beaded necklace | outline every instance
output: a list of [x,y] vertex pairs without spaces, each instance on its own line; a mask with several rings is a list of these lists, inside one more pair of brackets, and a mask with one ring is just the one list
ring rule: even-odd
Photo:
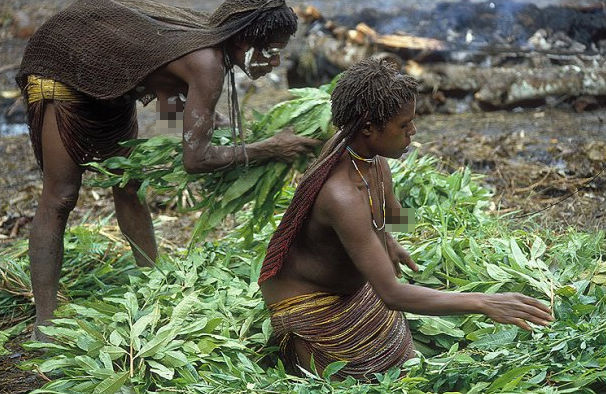
[[366,187],[368,195],[372,221],[374,227],[377,231],[381,231],[385,226],[386,221],[385,206],[385,198],[384,183],[381,175],[382,206],[383,218],[383,222],[381,226],[378,226],[376,222],[374,217],[373,202],[372,198],[369,184],[362,174],[354,160],[354,158],[367,163],[371,164],[375,163],[379,163],[376,158],[376,156],[370,159],[365,158],[359,155],[348,145],[346,148],[351,157],[350,158],[351,161]]

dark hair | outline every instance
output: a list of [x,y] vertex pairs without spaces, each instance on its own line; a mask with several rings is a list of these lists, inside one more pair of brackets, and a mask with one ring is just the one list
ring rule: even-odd
[[349,68],[339,79],[331,96],[331,103],[333,119],[333,123],[342,131],[345,136],[351,136],[363,127],[366,122],[382,127],[401,110],[404,104],[411,102],[416,96],[418,89],[418,81],[410,76],[399,72],[394,64],[384,59],[367,58]]
[[233,38],[250,44],[255,47],[261,47],[270,42],[277,37],[294,35],[297,29],[297,17],[292,8],[285,6],[272,8],[262,12],[255,20],[236,34]]

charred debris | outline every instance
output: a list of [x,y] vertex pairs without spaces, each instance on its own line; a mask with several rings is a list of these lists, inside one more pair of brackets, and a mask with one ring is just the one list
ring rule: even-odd
[[289,85],[294,86],[310,85],[324,82],[353,63],[367,56],[377,56],[391,60],[421,81],[422,85],[418,108],[419,113],[455,113],[527,107],[569,107],[579,112],[603,106],[606,102],[606,2],[590,6],[552,6],[540,8],[533,4],[504,1],[477,3],[463,1],[454,3],[441,3],[431,10],[404,8],[383,10],[366,9],[355,15],[338,15],[328,20],[313,6],[297,8],[302,25],[298,33],[302,39],[293,51],[293,60],[288,71]]

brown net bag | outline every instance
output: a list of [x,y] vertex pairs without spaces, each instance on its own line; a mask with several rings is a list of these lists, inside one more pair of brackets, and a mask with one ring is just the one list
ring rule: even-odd
[[47,21],[31,38],[25,51],[16,81],[23,90],[26,86],[28,75],[33,74],[62,82],[80,92],[99,99],[109,99],[119,97],[132,89],[149,74],[167,63],[198,49],[215,46],[237,33],[255,20],[263,11],[277,7],[285,7],[284,0],[226,0],[213,14],[142,0],[77,0],[70,6]]

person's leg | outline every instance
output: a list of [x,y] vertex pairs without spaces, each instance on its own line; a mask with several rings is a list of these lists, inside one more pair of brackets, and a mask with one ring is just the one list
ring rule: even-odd
[[42,155],[44,164],[43,179],[43,189],[31,227],[29,249],[31,277],[36,310],[36,320],[34,332],[34,338],[44,341],[49,339],[36,328],[40,325],[46,324],[49,319],[53,318],[53,313],[57,305],[57,291],[63,256],[63,236],[68,217],[76,204],[81,183],[82,170],[71,158],[67,152],[60,137],[55,116],[55,109],[53,104],[47,104],[45,110],[42,131]]
[[137,265],[149,267],[153,265],[157,256],[157,249],[151,216],[146,203],[139,200],[137,195],[138,183],[131,182],[124,187],[126,188],[113,187],[113,193],[117,219],[121,230],[129,242]]
[[[309,349],[304,340],[296,337],[292,340],[294,341],[294,346],[297,357],[298,362],[301,367],[309,371],[311,370],[311,353]],[[316,364],[316,370],[321,377],[324,369],[320,366]],[[295,372],[300,373],[300,370]]]

